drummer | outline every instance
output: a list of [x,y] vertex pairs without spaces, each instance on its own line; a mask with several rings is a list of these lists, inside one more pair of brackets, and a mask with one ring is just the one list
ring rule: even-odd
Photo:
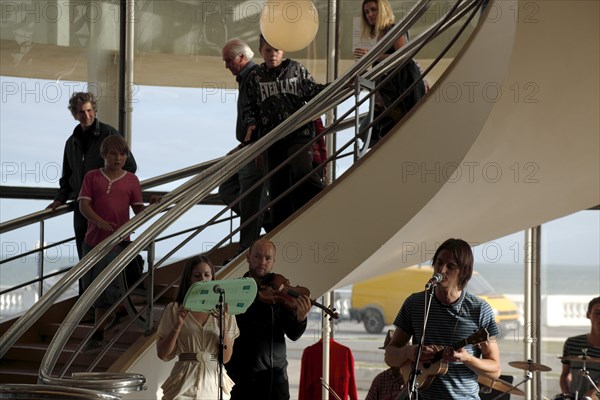
[[[600,297],[596,297],[589,302],[586,316],[591,322],[591,329],[590,333],[569,337],[564,344],[562,361],[563,365],[560,381],[561,390],[565,393],[577,393],[581,396],[590,396],[593,400],[598,400],[594,387],[588,379],[580,373],[584,365],[583,361],[584,349],[587,349],[585,353],[587,355],[585,367],[596,386],[600,386]],[[583,360],[573,359],[575,357],[581,358]]]

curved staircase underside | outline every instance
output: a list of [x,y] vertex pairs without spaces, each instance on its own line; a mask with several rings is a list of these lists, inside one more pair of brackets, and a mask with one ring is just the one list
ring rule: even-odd
[[[599,3],[594,1],[552,1],[535,2],[534,10],[531,2],[503,1],[490,3],[488,17],[475,31],[469,42],[432,89],[423,103],[386,138],[324,193],[269,236],[278,246],[276,270],[289,278],[311,288],[314,296],[353,282],[430,259],[437,244],[449,237],[460,237],[475,245],[600,204],[599,77]],[[240,260],[228,268],[222,277],[239,277],[248,269],[246,263]]]

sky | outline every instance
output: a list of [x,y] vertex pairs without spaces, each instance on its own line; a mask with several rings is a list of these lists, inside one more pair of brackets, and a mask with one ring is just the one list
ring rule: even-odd
[[[132,147],[138,166],[137,176],[142,180],[224,155],[237,144],[234,136],[236,105],[236,90],[208,93],[203,89],[161,87],[140,87],[136,94],[137,101],[134,105]],[[1,91],[0,108],[0,133],[1,185],[34,186],[57,188],[61,169],[64,144],[76,124],[67,108],[68,100],[72,92],[85,90],[84,83],[42,81],[0,76]],[[600,212],[581,212],[543,225],[542,258],[552,263],[570,265],[589,265],[600,268]],[[517,249],[522,249],[524,232],[517,232],[512,235],[495,240],[493,244],[477,246],[474,251],[477,263],[513,263],[524,256]],[[4,235],[0,240],[2,258],[17,248],[31,250],[38,239],[37,226],[22,231]],[[43,209],[50,201],[2,200],[0,202],[0,221],[4,222],[22,215]],[[47,242],[56,241],[71,233],[70,217],[64,216],[47,222]],[[198,242],[184,252],[192,255],[200,245],[203,251],[218,240],[227,227],[222,227],[206,233]],[[189,226],[190,221],[205,221],[206,210],[196,210],[173,228]],[[176,185],[170,185],[160,189],[172,189]],[[100,109],[98,115],[102,121],[102,114]]]
[[[202,102],[198,101],[204,95],[201,89],[146,87],[137,94],[134,109],[132,149],[138,165],[138,177],[142,180],[225,155],[236,143],[233,133],[235,119],[211,117],[231,115],[231,108],[235,109],[236,96],[232,95],[213,101]],[[57,188],[62,166],[62,159],[65,142],[77,123],[67,109],[68,100],[73,91],[87,90],[82,84],[20,79],[9,77],[0,77],[2,92],[0,115],[0,133],[1,185],[34,186]],[[45,208],[51,201],[2,200],[0,202],[0,218],[2,222]],[[15,252],[15,248],[31,250],[38,239],[37,226],[2,236],[2,254]],[[48,221],[46,241],[52,243],[72,233],[70,216],[63,216]],[[197,209],[188,219],[200,221],[207,219]],[[72,254],[74,249],[63,247],[61,255]],[[200,246],[206,247],[211,239],[204,238]],[[174,189],[175,184],[161,187],[160,190]],[[97,116],[102,120],[101,109]]]

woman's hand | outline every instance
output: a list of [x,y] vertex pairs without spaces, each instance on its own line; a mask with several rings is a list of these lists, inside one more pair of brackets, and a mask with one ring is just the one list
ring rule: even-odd
[[169,333],[164,337],[159,338],[156,343],[157,353],[158,357],[164,361],[170,361],[175,355],[175,351],[176,343],[182,327],[186,318],[191,311],[186,309],[181,305],[178,305],[176,312],[176,319],[173,327]]
[[177,316],[177,326],[174,328],[178,331],[180,330],[184,323],[184,322],[190,311],[191,310],[185,309],[182,305],[178,307]]
[[[223,317],[223,331],[227,333],[228,326],[227,328],[227,324],[229,313],[229,307],[227,303],[226,303],[224,308]],[[211,315],[218,320],[219,318],[219,313],[218,309],[216,309],[211,311]]]
[[363,57],[366,53],[367,55],[368,50],[365,48],[356,48],[353,53],[356,59]]

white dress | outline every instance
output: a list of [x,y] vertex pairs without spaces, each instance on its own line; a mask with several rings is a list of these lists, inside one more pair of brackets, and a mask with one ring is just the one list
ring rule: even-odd
[[[195,318],[190,315],[186,318],[178,336],[174,352],[169,356],[169,360],[183,353],[195,353],[198,361],[177,361],[174,366],[169,376],[162,386],[163,394],[163,400],[211,400],[218,399],[219,389],[218,364],[216,360],[211,360],[210,354],[217,355],[219,336],[218,320],[210,315],[203,327]],[[168,305],[163,312],[158,328],[158,333],[159,340],[168,336],[176,326],[178,304],[174,302]],[[225,336],[235,339],[240,335],[235,316],[229,315],[226,325],[228,329]],[[229,394],[234,384],[223,367],[223,398],[230,398]]]

